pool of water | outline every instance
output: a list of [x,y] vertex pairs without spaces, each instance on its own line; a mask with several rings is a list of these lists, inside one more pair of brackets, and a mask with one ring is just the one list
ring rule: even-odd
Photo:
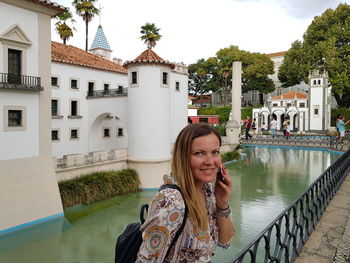
[[[236,228],[236,235],[229,250],[218,249],[213,261],[217,263],[228,262],[246,245],[251,241],[279,214],[306,190],[311,183],[332,163],[341,156],[335,152],[279,148],[259,147],[248,147],[242,150],[246,155],[244,160],[227,165],[233,181],[234,189],[231,204],[233,211],[232,217]],[[65,211],[65,218],[58,219],[5,235],[0,236],[0,262],[24,262],[28,263],[53,262],[67,263],[74,262],[114,262],[114,247],[116,238],[130,222],[137,221],[141,204],[150,202],[156,191],[145,191],[111,199],[87,206],[79,206]]]

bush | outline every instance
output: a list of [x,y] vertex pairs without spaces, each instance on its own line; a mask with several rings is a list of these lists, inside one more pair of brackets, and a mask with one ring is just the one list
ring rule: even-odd
[[265,135],[270,135],[270,132],[268,131],[262,131],[262,134]]
[[226,126],[224,125],[217,125],[212,127],[218,132],[220,136],[226,136]]
[[241,156],[239,151],[234,150],[236,151],[227,152],[221,155],[222,158],[222,162],[225,162],[233,160],[239,160]]
[[136,171],[127,168],[126,170],[116,171],[98,172],[70,180],[58,183],[63,206],[65,208],[80,204],[89,204],[116,196],[138,191],[140,184],[140,182]]
[[[219,106],[212,106],[208,107],[203,107],[199,109],[198,110],[198,115],[219,115],[219,124],[221,124],[225,123],[229,120],[229,116],[231,111],[231,106],[225,106],[227,107]],[[252,117],[252,111],[253,107],[246,107],[241,109],[241,118],[244,119],[248,116]]]

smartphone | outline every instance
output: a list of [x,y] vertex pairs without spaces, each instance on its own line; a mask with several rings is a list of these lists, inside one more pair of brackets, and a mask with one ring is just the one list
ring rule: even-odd
[[218,169],[218,171],[217,175],[218,179],[222,181],[223,183],[225,180],[223,176],[222,171],[221,165]]

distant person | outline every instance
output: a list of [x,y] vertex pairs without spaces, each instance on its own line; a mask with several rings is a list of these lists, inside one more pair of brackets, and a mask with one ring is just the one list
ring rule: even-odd
[[343,139],[345,135],[346,128],[345,126],[350,123],[350,121],[349,119],[346,123],[344,117],[342,116],[341,115],[338,121],[338,128],[340,136],[339,135],[338,143],[343,143]]
[[247,116],[244,122],[245,122],[245,139],[247,140],[252,138],[252,134],[251,136],[249,133],[251,126],[251,121],[249,116]]
[[287,120],[286,125],[286,132],[285,133],[286,139],[289,139],[290,133],[290,122],[291,121]]
[[276,137],[277,127],[278,124],[276,119],[275,118],[274,116],[270,124],[270,126],[272,137],[272,138]]
[[251,128],[252,126],[253,135],[257,134],[256,133],[257,126],[256,122],[256,118],[254,118],[252,124]]
[[261,125],[261,133],[262,133],[267,130],[265,122],[264,121]]
[[288,118],[285,118],[282,125],[283,134],[286,138],[286,134],[287,126]]
[[336,129],[338,134],[337,141],[340,139],[340,136],[338,124],[339,121],[342,116],[340,113],[338,116],[337,114],[336,125]]

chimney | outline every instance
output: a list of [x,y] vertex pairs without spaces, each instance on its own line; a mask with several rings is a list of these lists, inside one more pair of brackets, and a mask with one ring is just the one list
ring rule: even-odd
[[124,64],[122,63],[122,59],[114,57],[112,60],[113,62],[119,65],[120,65]]

